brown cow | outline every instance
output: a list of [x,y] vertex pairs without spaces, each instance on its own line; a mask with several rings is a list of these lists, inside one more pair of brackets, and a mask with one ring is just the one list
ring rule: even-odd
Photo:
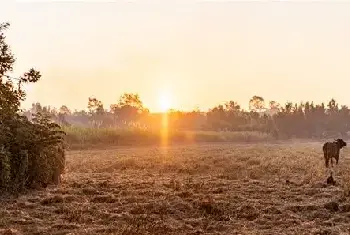
[[331,161],[331,165],[333,168],[333,157],[336,161],[336,164],[338,164],[339,158],[340,149],[341,149],[346,146],[347,146],[347,144],[344,140],[340,139],[336,139],[336,140],[332,142],[328,142],[324,143],[323,148],[324,158],[326,167],[328,168],[329,166],[329,160]]

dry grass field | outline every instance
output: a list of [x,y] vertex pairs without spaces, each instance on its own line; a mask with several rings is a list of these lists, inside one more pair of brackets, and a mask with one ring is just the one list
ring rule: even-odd
[[64,182],[60,188],[49,188],[11,199],[4,197],[0,200],[0,229],[4,234],[178,234],[350,234],[350,210],[349,190],[350,182],[350,151],[346,149],[341,153],[340,164],[336,171],[337,186],[329,186],[324,183],[327,177],[320,143],[264,144],[215,144],[178,145],[165,148],[157,147],[124,147],[101,150],[92,150],[70,151],[67,157],[67,166]]

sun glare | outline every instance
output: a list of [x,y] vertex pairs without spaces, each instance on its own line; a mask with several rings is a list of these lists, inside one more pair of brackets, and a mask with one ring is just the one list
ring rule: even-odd
[[[160,110],[163,114],[162,115],[161,136],[161,142],[163,147],[169,146],[168,145],[168,115],[167,111],[170,109],[172,104],[171,99],[170,93],[166,91],[162,91],[159,95],[158,101]],[[166,151],[166,149],[163,150]]]
[[160,111],[162,112],[166,112],[170,109],[172,104],[171,101],[171,97],[169,93],[168,92],[164,92],[159,95],[159,101],[158,99]]

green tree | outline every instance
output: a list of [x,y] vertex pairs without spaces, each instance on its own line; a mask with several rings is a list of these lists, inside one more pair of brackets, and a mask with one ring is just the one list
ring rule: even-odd
[[0,140],[0,190],[7,190],[20,191],[35,184],[39,184],[43,186],[49,183],[58,183],[60,174],[63,172],[65,159],[64,154],[64,142],[63,133],[59,125],[52,123],[48,117],[40,112],[34,115],[33,122],[30,122],[26,116],[20,114],[20,102],[25,100],[26,95],[22,85],[28,83],[36,83],[41,77],[40,73],[33,68],[18,78],[13,78],[8,74],[13,71],[13,67],[15,60],[9,46],[6,42],[5,31],[9,27],[9,23],[4,23],[0,25],[0,129],[1,133]]

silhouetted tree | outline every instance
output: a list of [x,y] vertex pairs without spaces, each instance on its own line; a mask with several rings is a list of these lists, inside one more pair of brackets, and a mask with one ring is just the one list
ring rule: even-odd
[[135,125],[136,123],[142,115],[144,115],[149,112],[149,110],[144,108],[141,100],[138,94],[126,93],[120,97],[118,104],[112,104],[110,107],[111,111],[114,115],[114,120],[118,123],[124,125],[131,125],[129,124]]
[[280,110],[281,107],[279,103],[275,101],[270,101],[269,104],[270,109],[273,110]]
[[99,100],[94,97],[89,97],[88,100],[88,107],[90,118],[91,125],[98,127],[101,127],[103,123],[103,116],[105,113],[105,112],[102,101]]
[[66,115],[70,115],[71,113],[70,109],[65,105],[62,105],[59,109],[59,113]]
[[257,112],[261,112],[264,108],[265,110],[265,102],[263,97],[259,96],[254,96],[250,99],[249,104],[249,109],[252,111]]

